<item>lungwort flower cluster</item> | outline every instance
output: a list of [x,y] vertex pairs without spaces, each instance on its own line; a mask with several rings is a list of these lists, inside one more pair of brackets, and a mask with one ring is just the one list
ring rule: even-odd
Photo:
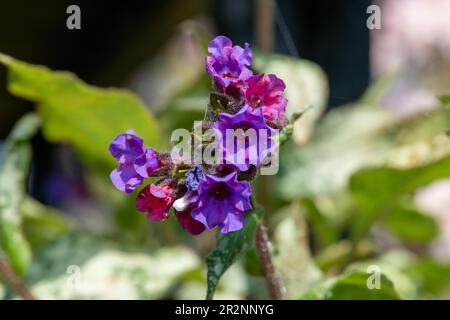
[[[244,47],[233,46],[231,40],[223,36],[218,36],[210,42],[208,49],[210,54],[206,58],[206,71],[214,78],[207,113],[207,121],[203,122],[202,130],[214,130],[221,139],[216,145],[217,161],[212,164],[204,162],[194,164],[190,161],[177,162],[172,159],[169,153],[160,153],[143,145],[142,139],[131,130],[117,136],[108,149],[119,165],[110,175],[113,184],[121,191],[130,193],[144,183],[145,178],[160,177],[156,183],[145,186],[138,194],[136,200],[136,208],[145,213],[150,220],[161,221],[168,219],[173,211],[181,227],[193,234],[198,234],[216,227],[223,233],[239,230],[244,226],[246,219],[246,212],[252,209],[251,198],[252,193],[250,182],[256,175],[257,169],[266,164],[277,146],[275,136],[278,130],[284,127],[287,123],[285,112],[287,101],[282,95],[285,88],[284,82],[272,74],[254,74],[249,68],[252,62],[252,53],[247,42]],[[254,140],[248,137],[247,133],[252,130],[257,133]]]

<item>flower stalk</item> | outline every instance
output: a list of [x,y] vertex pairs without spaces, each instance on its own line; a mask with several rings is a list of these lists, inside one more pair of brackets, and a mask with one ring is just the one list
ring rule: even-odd
[[264,275],[266,282],[266,284],[270,298],[274,300],[282,300],[284,297],[285,289],[273,263],[270,251],[270,241],[267,232],[266,228],[263,221],[261,221],[258,226],[256,233],[255,240],[257,251],[259,256],[260,262]]
[[0,255],[0,279],[16,294],[26,300],[33,300],[35,299],[31,292],[23,280],[18,276],[9,263],[4,257]]

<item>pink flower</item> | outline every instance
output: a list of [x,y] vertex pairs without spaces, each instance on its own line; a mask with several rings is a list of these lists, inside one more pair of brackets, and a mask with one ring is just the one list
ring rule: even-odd
[[244,93],[246,102],[252,109],[261,108],[263,111],[264,118],[270,121],[275,121],[280,117],[284,117],[285,107],[286,109],[287,101],[282,95],[285,89],[284,81],[272,74],[267,75],[263,74],[258,75],[255,75],[249,78],[245,82]]
[[140,191],[136,199],[136,207],[138,210],[147,214],[148,219],[155,221],[159,221],[166,220],[169,216],[169,211],[175,199],[171,196],[173,189],[168,185],[158,185],[152,184],[147,186]]
[[176,213],[176,216],[180,225],[182,226],[182,228],[186,230],[193,235],[197,235],[201,233],[205,230],[205,226],[200,222],[194,219],[191,214],[192,209],[191,205],[184,210],[180,212]]

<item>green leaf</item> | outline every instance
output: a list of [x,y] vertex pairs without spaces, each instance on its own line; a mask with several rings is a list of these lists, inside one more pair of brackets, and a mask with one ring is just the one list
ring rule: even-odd
[[316,265],[310,251],[309,246],[308,227],[299,210],[299,205],[296,203],[289,208],[287,217],[280,222],[275,229],[273,237],[275,246],[277,250],[277,254],[276,258],[278,263],[278,269],[286,289],[287,298],[297,297],[301,291],[302,293],[313,284],[322,278],[322,273]]
[[325,248],[315,254],[315,258],[316,262],[320,269],[326,272],[330,270],[341,270],[347,264],[350,259],[352,252],[352,243],[345,239],[332,244],[331,244]]
[[[240,300],[249,298],[249,281],[247,276],[243,269],[241,264],[235,262],[227,271],[223,276],[221,280],[221,285],[216,290],[214,294],[215,299],[222,300]],[[191,272],[186,274],[180,279],[179,284],[170,297],[176,300],[199,300],[204,299],[207,288],[206,275],[206,266],[203,266]]]
[[337,226],[332,223],[329,218],[324,215],[318,208],[312,198],[302,198],[300,201],[301,208],[304,213],[307,220],[311,226],[311,233],[312,233],[316,243],[316,247],[322,248],[338,241],[340,231]]
[[109,172],[115,165],[114,160],[108,152],[108,147],[115,136],[129,129],[134,129],[138,135],[142,137],[146,145],[156,148],[160,146],[159,141],[160,137],[156,121],[141,101],[128,91],[115,89],[103,89],[88,85],[69,72],[53,71],[42,66],[38,66],[19,61],[8,56],[0,54],[0,62],[8,67],[8,89],[12,94],[35,102],[38,106],[38,110],[43,120],[43,133],[46,139],[52,142],[68,142],[72,144],[87,163],[102,173]]
[[243,229],[233,232],[225,234],[218,233],[217,237],[216,248],[206,257],[207,273],[207,282],[208,286],[206,299],[213,299],[214,293],[220,279],[227,269],[243,254],[248,250],[253,247],[256,230],[263,210],[257,209],[247,213],[247,220]]
[[429,294],[434,298],[439,298],[439,295],[443,295],[444,298],[449,296],[450,290],[450,263],[446,262],[436,261],[429,258],[423,258],[413,262],[404,268],[403,272],[413,278],[418,284],[420,288],[420,292],[424,294],[423,298],[430,298]]
[[246,273],[254,277],[263,277],[264,275],[256,248],[252,248],[245,253],[244,260],[244,265]]
[[[362,168],[370,166],[378,166],[390,163],[396,166],[400,161],[402,166],[415,166],[435,160],[450,153],[449,141],[443,137],[450,126],[450,108],[439,108],[425,112],[407,120],[402,119],[382,108],[372,103],[379,99],[379,94],[367,93],[369,95],[357,103],[334,109],[323,116],[309,143],[300,148],[295,148],[291,145],[280,150],[280,171],[276,178],[276,189],[283,198],[294,200],[300,197],[327,194],[337,192],[347,187],[350,176]],[[374,95],[378,97],[368,97]]]
[[351,229],[351,236],[354,241],[358,241],[368,232],[371,225],[380,215],[389,213],[404,197],[413,192],[418,188],[426,185],[436,180],[450,177],[450,155],[439,160],[423,166],[409,169],[399,169],[386,167],[382,167],[360,171],[351,177],[350,184],[350,188],[353,198],[359,209],[358,214],[354,217]]
[[63,215],[63,213],[56,209],[44,205],[30,197],[26,197],[21,206],[21,211],[23,215],[23,223],[26,236],[30,243],[34,247],[38,247],[57,238],[68,231],[70,226],[69,222]]
[[0,243],[15,271],[23,275],[31,262],[31,252],[29,244],[23,233],[22,226],[23,219],[20,206],[25,198],[25,189],[31,157],[31,147],[28,141],[38,130],[40,123],[40,118],[35,114],[27,114],[18,121],[5,143],[2,152],[2,158],[0,170]]
[[185,247],[166,247],[150,254],[139,252],[126,252],[115,249],[102,250],[88,257],[83,261],[76,263],[71,259],[63,261],[53,260],[54,264],[59,265],[60,273],[51,277],[41,278],[33,286],[33,291],[39,299],[157,299],[164,298],[185,274],[198,270],[201,266],[201,260],[189,249]]
[[378,247],[372,242],[368,240],[360,241],[355,247],[349,239],[343,239],[328,246],[315,254],[315,259],[318,266],[326,273],[333,273],[343,269],[351,260],[361,260],[366,261],[366,259],[378,253]]
[[301,297],[301,299],[320,300],[396,300],[400,298],[394,287],[392,282],[383,274],[380,274],[380,287],[371,289],[369,287],[369,283],[371,274],[356,271],[333,278],[321,283]]
[[405,242],[420,243],[427,243],[434,239],[439,233],[439,227],[435,219],[431,216],[425,213],[423,213],[415,209],[401,206],[396,206],[393,210],[386,215],[385,223],[389,230],[399,238]]
[[416,299],[418,291],[417,283],[405,272],[405,268],[413,262],[415,258],[414,254],[411,253],[406,250],[396,249],[392,249],[380,255],[364,259],[354,259],[355,262],[347,266],[345,273],[353,272],[357,271],[369,274],[374,274],[374,272],[380,271],[390,280],[391,280],[397,292],[402,299]]
[[363,165],[376,164],[380,159],[380,155],[385,154],[389,147],[390,142],[385,139],[380,139],[380,135],[388,129],[395,120],[389,113],[373,108],[367,105],[353,105],[334,110],[326,114],[308,144],[300,148],[296,148],[292,145],[286,144],[284,148],[280,150],[280,171],[276,178],[276,189],[283,198],[290,199],[298,199],[298,197],[311,196],[335,192],[346,186],[349,176]]
[[438,97],[438,98],[442,104],[446,106],[450,105],[450,95],[442,95]]
[[27,274],[27,283],[33,284],[42,281],[46,281],[60,276],[66,273],[68,266],[73,265],[81,266],[93,256],[104,250],[112,248],[112,243],[101,238],[79,233],[72,232],[63,235],[39,248],[35,254],[35,258]]

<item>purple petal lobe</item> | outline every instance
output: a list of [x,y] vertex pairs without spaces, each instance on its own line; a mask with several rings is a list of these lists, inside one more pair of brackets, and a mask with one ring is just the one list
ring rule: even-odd
[[223,155],[225,164],[233,165],[241,171],[247,171],[251,165],[260,166],[267,157],[275,150],[277,146],[276,142],[272,139],[275,135],[276,131],[267,125],[264,119],[262,108],[253,109],[246,105],[237,113],[233,115],[225,113],[219,114],[219,121],[215,122],[213,126],[215,130],[218,130],[222,136],[221,154]]
[[117,161],[120,166],[112,171],[110,177],[112,182],[117,189],[124,192],[130,193],[137,187],[142,184],[144,178],[147,178],[151,176],[155,170],[159,168],[159,164],[157,159],[158,153],[152,149],[146,148],[143,144],[143,139],[135,135],[134,130],[129,130],[124,133],[117,136],[112,142],[109,148],[111,154]]
[[209,230],[217,226],[222,233],[226,233],[242,229],[246,219],[245,211],[252,209],[250,202],[251,190],[248,181],[238,181],[236,171],[226,176],[220,177],[207,174],[198,187],[198,201],[195,208],[192,211],[192,217],[196,220],[200,222]]
[[216,84],[223,90],[225,89],[230,85],[240,86],[244,80],[248,79],[253,73],[246,67],[251,64],[252,58],[252,53],[247,43],[245,44],[245,48],[238,46],[232,46],[232,43],[230,39],[224,36],[218,36],[209,43],[208,50],[210,55],[206,57],[206,70],[214,79]]

